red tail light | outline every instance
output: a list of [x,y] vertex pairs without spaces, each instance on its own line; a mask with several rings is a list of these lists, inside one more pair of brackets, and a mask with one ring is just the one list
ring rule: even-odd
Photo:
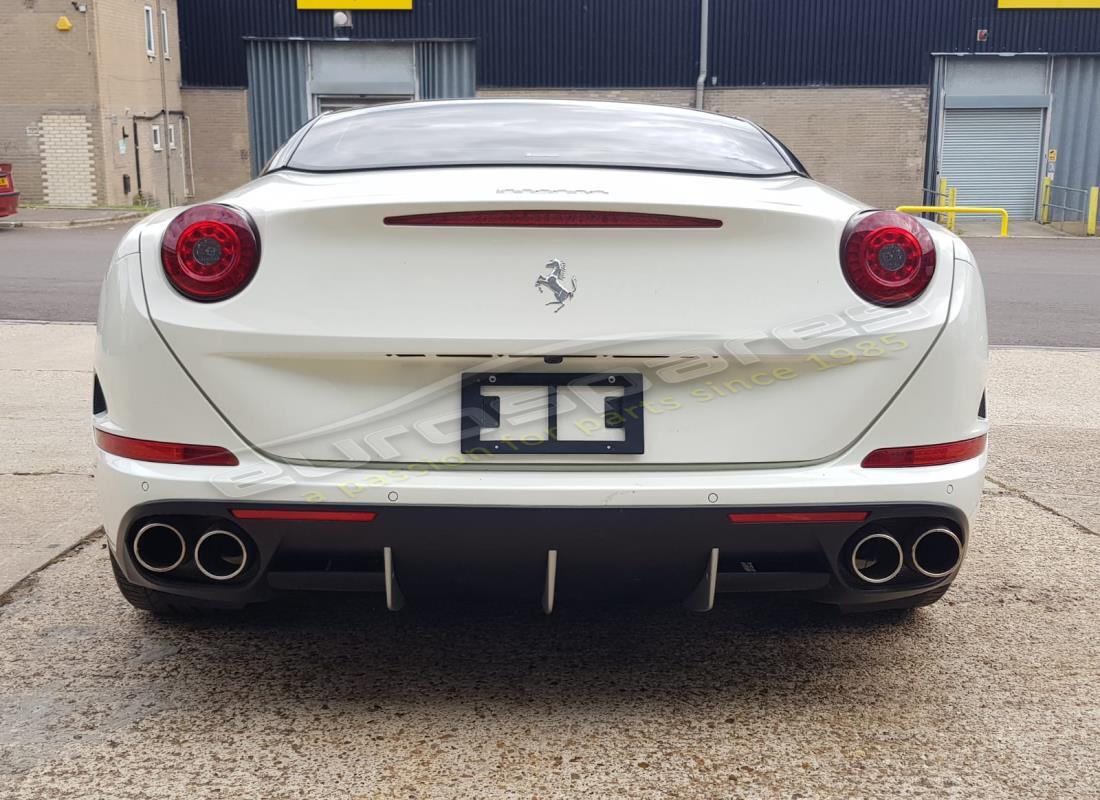
[[911,216],[893,211],[879,211],[854,217],[848,224],[841,241],[841,263],[846,279],[855,292],[871,303],[886,306],[900,305],[916,299],[930,283],[936,267],[936,250],[931,236],[921,223]]
[[241,212],[226,206],[210,204],[193,207],[182,212],[168,226],[162,242],[161,257],[166,276],[175,289],[188,298],[205,302],[224,300],[240,292],[254,276],[259,262],[259,243],[251,220]]
[[863,459],[861,466],[865,468],[888,468],[936,466],[969,460],[982,454],[986,446],[986,436],[982,435],[971,439],[941,444],[880,449],[872,452]]
[[97,446],[106,452],[126,458],[148,462],[216,466],[236,466],[239,462],[233,453],[221,447],[161,442],[124,437],[97,429],[94,432]]
[[591,228],[721,228],[721,220],[683,216],[629,212],[574,210],[504,210],[432,213],[385,217],[385,225],[411,226],[518,227]]

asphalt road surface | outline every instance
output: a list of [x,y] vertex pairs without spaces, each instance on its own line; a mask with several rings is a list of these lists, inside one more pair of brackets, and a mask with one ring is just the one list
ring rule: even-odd
[[1100,242],[1094,239],[1064,238],[1023,239],[971,238],[966,241],[977,258],[985,287],[991,343],[997,345],[1076,347],[1100,347]]
[[[985,283],[992,344],[1100,348],[1100,241],[1079,239],[1008,239],[975,238],[967,240],[979,261]],[[0,319],[29,319],[53,321],[95,321],[99,285],[111,255],[127,225],[55,230],[28,229],[0,230]]]
[[117,225],[68,229],[48,229],[18,228],[0,231],[0,319],[94,322],[97,314],[99,288],[114,250],[131,223]]

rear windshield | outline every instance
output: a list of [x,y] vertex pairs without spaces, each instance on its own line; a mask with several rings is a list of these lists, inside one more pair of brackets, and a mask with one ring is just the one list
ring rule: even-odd
[[788,174],[797,170],[761,129],[743,120],[689,110],[627,104],[496,100],[417,103],[343,112],[322,116],[307,130],[285,164],[271,166],[311,171],[337,171],[412,167],[494,165],[543,165],[648,168],[759,176]]

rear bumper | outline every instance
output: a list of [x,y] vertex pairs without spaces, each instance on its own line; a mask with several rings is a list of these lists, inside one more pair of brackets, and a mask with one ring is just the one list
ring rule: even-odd
[[0,217],[13,215],[18,212],[19,204],[20,192],[11,192],[9,193],[0,193]]
[[[537,605],[546,585],[548,550],[556,551],[558,605],[587,602],[597,597],[648,601],[684,599],[703,580],[713,548],[719,549],[717,592],[790,592],[810,600],[844,606],[879,606],[947,586],[955,575],[929,581],[908,570],[883,588],[861,584],[845,565],[852,536],[866,526],[884,524],[904,540],[923,525],[947,524],[966,542],[981,491],[985,457],[943,467],[868,471],[847,466],[720,472],[613,473],[444,471],[400,480],[383,471],[304,476],[265,488],[262,498],[229,494],[242,488],[221,468],[148,464],[101,454],[98,478],[112,549],[123,573],[131,582],[202,601],[237,607],[292,590],[385,591],[382,551],[389,548],[398,585],[411,600],[439,594],[506,596]],[[211,525],[242,532],[252,548],[249,570],[233,582],[213,583],[186,569],[170,577],[147,573],[136,566],[129,545],[140,525],[153,518],[177,521],[191,545]],[[731,511],[867,511],[863,521],[796,523],[730,523]],[[234,518],[234,509],[352,510],[377,514],[371,522],[259,520]]]

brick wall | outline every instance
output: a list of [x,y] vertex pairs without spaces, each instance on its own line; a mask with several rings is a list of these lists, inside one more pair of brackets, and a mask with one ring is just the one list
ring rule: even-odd
[[[153,0],[96,0],[86,3],[86,14],[76,9],[70,0],[1,0],[0,5],[0,39],[3,87],[0,91],[0,161],[12,161],[16,180],[26,202],[74,203],[77,199],[65,173],[92,174],[93,195],[79,195],[80,201],[119,205],[132,203],[137,190],[133,126],[138,123],[143,146],[149,146],[148,127],[157,122],[141,118],[158,115],[166,102],[168,109],[180,111],[177,0],[158,0],[168,17],[168,56],[165,60],[160,17],[154,18],[155,57],[146,53],[144,5],[157,6]],[[167,205],[169,173],[174,203],[184,202],[190,189],[182,121],[176,116],[177,149],[159,159],[142,152],[143,190],[157,201]],[[69,117],[79,118],[82,134],[62,133]],[[44,119],[52,132],[48,154],[42,140]],[[74,26],[68,31],[58,31],[55,24],[64,15]],[[74,147],[75,164],[65,165],[65,149]],[[131,194],[123,193],[123,174],[131,177]],[[168,91],[166,101],[162,98],[161,65]],[[158,120],[165,132],[166,121]]]
[[[136,121],[140,149],[142,192],[147,200],[163,207],[188,202],[189,180],[182,121],[175,114],[169,122],[159,115],[164,103],[169,111],[181,111],[179,83],[180,67],[176,0],[160,0],[159,6],[168,16],[168,55],[165,59],[160,17],[156,17],[156,3],[151,0],[95,0],[94,7],[98,81],[98,122],[104,145],[101,156],[105,180],[104,202],[113,205],[132,204],[138,189],[133,130]],[[154,56],[146,52],[144,5],[154,7]],[[164,144],[162,151],[152,151],[151,127],[159,124]],[[177,147],[169,152],[167,128],[170,123],[176,127]],[[123,175],[130,175],[131,194],[123,193]],[[162,99],[162,65],[167,97]],[[169,195],[169,170],[171,178],[171,199]]]
[[250,180],[250,160],[247,103],[247,91],[243,89],[184,89],[182,93],[183,107],[191,123],[191,142],[193,150],[194,174],[197,200],[206,200],[220,195]]
[[816,179],[873,206],[891,208],[901,204],[922,202],[921,194],[927,130],[928,94],[926,87],[845,87],[774,89],[709,89],[704,98],[707,110],[746,117],[765,128],[791,149]]
[[[77,115],[91,122],[91,137],[94,150],[99,148],[96,99],[97,91],[93,56],[94,32],[90,23],[90,15],[77,12],[68,0],[1,0],[0,5],[0,75],[4,84],[0,90],[0,161],[12,161],[15,181],[24,202],[44,202],[45,184],[42,167],[41,128],[44,115]],[[74,27],[68,31],[57,31],[56,24],[61,15],[66,15]]]
[[[816,87],[790,88],[708,89],[705,95],[705,109],[745,117],[768,129],[797,155],[814,178],[873,206],[886,207],[920,201],[926,138],[928,95],[926,87]],[[533,97],[606,99],[683,106],[694,105],[693,89],[549,90],[481,90],[477,93],[483,97],[529,96]]]
[[91,123],[84,114],[46,114],[41,118],[39,139],[42,165],[43,193],[46,202],[52,205],[92,206],[97,202],[94,148]]

